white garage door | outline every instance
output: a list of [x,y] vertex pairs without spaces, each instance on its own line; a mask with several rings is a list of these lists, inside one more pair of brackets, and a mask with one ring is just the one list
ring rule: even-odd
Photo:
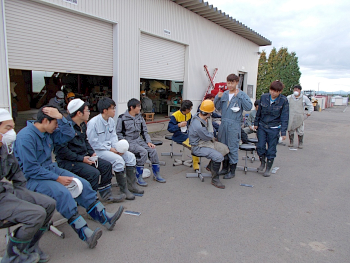
[[142,33],[141,32],[140,51],[140,77],[143,78],[154,79],[173,80],[184,81],[185,52],[185,45],[174,42]]
[[8,52],[9,68],[16,69],[73,73],[108,76],[113,76],[113,67],[112,24],[36,2],[27,0],[5,0],[5,10]]

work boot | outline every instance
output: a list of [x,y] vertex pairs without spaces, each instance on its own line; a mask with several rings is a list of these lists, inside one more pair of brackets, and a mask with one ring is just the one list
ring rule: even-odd
[[123,212],[124,208],[123,206],[120,206],[118,210],[115,214],[107,212],[101,202],[98,201],[96,204],[96,201],[93,205],[89,206],[92,208],[88,209],[88,214],[95,220],[99,222],[103,225],[110,231],[112,231],[115,225],[117,220],[119,219]]
[[1,263],[34,263],[39,262],[40,258],[39,254],[34,252],[29,254],[25,253],[25,249],[30,245],[31,240],[27,240],[19,239],[15,237],[17,230],[15,230],[12,237],[10,235],[9,240],[5,254],[1,261]]
[[144,181],[142,177],[144,166],[136,166],[136,173],[135,175],[137,179],[137,184],[144,187],[148,186],[148,184]]
[[303,135],[298,135],[299,145],[298,143],[298,148],[301,149],[303,148]]
[[128,190],[126,176],[124,171],[120,172],[115,172],[116,179],[121,192],[125,194],[126,196],[126,200],[134,200],[135,198],[135,196]]
[[125,200],[126,196],[124,193],[122,193],[118,195],[113,195],[110,187],[107,188],[102,190],[99,190],[99,193],[102,201],[108,203],[117,203],[121,202]]
[[225,179],[231,179],[235,177],[235,172],[237,164],[230,164],[230,171],[222,178]]
[[38,262],[47,262],[50,260],[50,256],[42,251],[39,246],[39,241],[40,239],[47,230],[48,230],[49,226],[48,225],[45,227],[43,227],[38,230],[35,234],[28,247],[28,249],[26,249],[26,253],[29,254],[36,253],[38,254],[40,258]]
[[161,177],[160,174],[160,165],[158,164],[152,164],[153,177],[153,181],[154,180],[160,183],[166,183],[166,180]]
[[294,145],[294,132],[292,133],[289,132],[289,136],[290,144],[289,143],[288,147],[293,147]]
[[72,216],[68,221],[69,224],[74,230],[78,235],[81,240],[85,241],[88,245],[90,249],[94,248],[97,244],[98,239],[102,236],[103,231],[99,228],[97,228],[93,231],[88,227],[86,222],[84,218],[78,214]]
[[267,159],[266,169],[263,175],[265,177],[270,177],[271,173],[271,169],[274,161],[274,159]]
[[224,158],[223,165],[221,171],[220,170],[219,175],[227,175],[225,174],[229,173],[229,159],[227,155],[225,155]]
[[223,189],[225,189],[225,185],[222,184],[219,178],[219,171],[221,164],[220,162],[213,162],[212,160],[211,164],[211,168],[212,178],[211,184],[218,188]]
[[258,167],[258,171],[262,171],[261,172],[265,169],[266,162],[265,155],[263,155],[259,157],[261,163],[259,169]]
[[126,166],[126,172],[127,186],[129,191],[133,193],[142,194],[144,193],[144,190],[140,190],[137,185],[136,180],[137,182],[136,175],[136,168],[133,166]]

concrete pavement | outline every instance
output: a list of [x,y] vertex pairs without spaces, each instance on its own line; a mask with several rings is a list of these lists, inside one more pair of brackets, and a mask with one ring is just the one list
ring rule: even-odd
[[[102,227],[104,232],[96,248],[91,250],[77,236],[66,223],[58,228],[65,232],[66,239],[61,239],[50,232],[45,235],[41,242],[41,248],[52,256],[50,262],[163,262],[318,262],[349,262],[350,254],[349,246],[350,242],[350,193],[349,189],[350,179],[347,165],[349,161],[350,121],[350,108],[343,112],[346,107],[336,107],[315,113],[305,121],[305,136],[304,149],[293,151],[286,146],[279,146],[274,165],[280,169],[268,179],[257,173],[237,171],[234,179],[221,181],[227,186],[223,191],[212,186],[209,178],[202,183],[197,178],[185,179],[186,172],[191,172],[192,168],[181,166],[173,167],[171,157],[159,157],[167,162],[167,166],[161,168],[161,174],[167,181],[166,185],[158,183],[149,178],[144,197],[137,197],[135,201],[126,201],[122,203],[128,210],[142,212],[141,216],[123,215],[111,232]],[[0,253],[3,254],[5,247],[4,230],[0,231]],[[154,139],[164,139],[166,127],[161,132],[151,133]],[[158,153],[169,150],[169,142],[165,140],[163,145],[157,148]],[[115,211],[120,204],[106,205],[109,211]],[[91,228],[99,227],[97,223],[87,220]],[[256,161],[248,165],[257,168],[260,164]],[[251,184],[253,188],[240,186],[240,183]],[[244,156],[245,152],[240,152],[240,157]],[[243,165],[244,161],[240,160],[239,165]],[[177,151],[182,147],[176,145]]]

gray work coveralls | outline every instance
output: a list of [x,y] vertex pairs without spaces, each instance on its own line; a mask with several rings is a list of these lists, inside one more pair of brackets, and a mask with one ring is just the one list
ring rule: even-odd
[[[16,233],[16,238],[24,240],[30,240],[41,227],[47,225],[55,210],[55,200],[45,195],[31,191],[26,188],[26,180],[22,172],[16,159],[13,154],[8,155],[6,147],[2,146],[0,149],[1,154],[0,159],[0,220],[3,224],[6,221],[16,223],[21,223],[23,224]],[[3,178],[5,178],[9,181],[12,181],[12,184],[4,181]]]
[[[215,107],[217,110],[221,111],[221,125],[219,126],[218,137],[218,141],[227,145],[230,151],[228,155],[230,164],[238,164],[238,156],[239,142],[241,138],[241,124],[243,117],[243,110],[248,111],[252,109],[253,105],[248,95],[241,91],[229,101],[229,90],[226,90],[220,99],[217,94],[214,101]],[[241,109],[237,112],[233,112],[231,109],[235,104]]]
[[212,148],[208,147],[199,147],[200,141],[210,141],[214,139],[214,135],[213,132],[209,132],[207,126],[207,122],[199,117],[197,112],[197,115],[192,118],[192,121],[188,131],[189,137],[189,143],[191,146],[191,150],[193,155],[200,157],[205,157],[215,162],[222,162],[224,159],[223,155],[218,151]]
[[119,139],[124,139],[128,141],[129,145],[129,151],[135,154],[137,166],[144,166],[144,165],[149,157],[152,164],[159,164],[159,160],[158,155],[156,149],[151,149],[147,143],[152,143],[150,136],[149,136],[146,124],[141,114],[138,114],[134,117],[130,115],[128,111],[123,114],[119,115],[117,122],[116,132]]

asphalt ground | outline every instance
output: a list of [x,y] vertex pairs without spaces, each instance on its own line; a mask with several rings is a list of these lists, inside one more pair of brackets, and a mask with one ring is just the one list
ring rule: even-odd
[[[51,256],[51,262],[215,262],[350,262],[349,236],[350,224],[349,157],[350,124],[350,110],[344,106],[313,113],[305,122],[304,149],[291,150],[286,146],[278,145],[278,151],[274,166],[279,168],[275,174],[268,178],[254,172],[237,171],[234,179],[221,181],[227,186],[224,190],[216,188],[210,184],[210,177],[203,182],[196,178],[186,178],[186,172],[192,172],[192,168],[181,166],[173,167],[171,157],[159,156],[168,164],[161,168],[161,175],[168,181],[164,184],[157,183],[150,178],[146,179],[149,185],[144,188],[145,194],[133,201],[106,205],[108,211],[116,211],[119,205],[123,205],[127,210],[142,212],[140,216],[122,215],[113,231],[108,231],[102,225],[103,233],[96,248],[89,250],[67,223],[57,227],[66,234],[64,240],[50,232],[46,233],[40,243],[40,247]],[[164,132],[152,133],[153,139],[163,139],[164,145],[156,147],[159,153],[170,150],[169,141],[164,140]],[[5,230],[0,231],[0,253],[3,254],[5,249]],[[98,223],[86,219],[91,228],[101,227]],[[258,167],[260,162],[256,161],[247,166]],[[253,187],[240,186],[241,183],[253,185]],[[83,215],[87,219],[85,210],[80,208]],[[240,159],[239,165],[244,165],[244,160]],[[176,145],[175,149],[180,150],[182,146]],[[240,152],[240,157],[244,156],[246,152]],[[56,214],[55,220],[62,217]],[[202,165],[206,165],[208,161],[204,160]],[[117,192],[117,186],[112,190]]]

